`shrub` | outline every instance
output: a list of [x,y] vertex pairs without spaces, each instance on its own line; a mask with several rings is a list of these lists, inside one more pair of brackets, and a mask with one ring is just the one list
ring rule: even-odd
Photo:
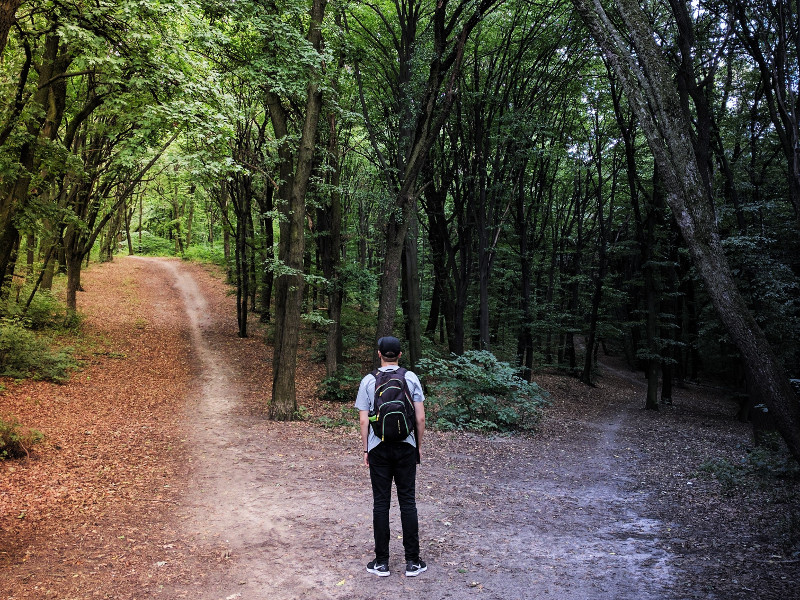
[[534,428],[540,417],[547,395],[537,384],[527,382],[516,375],[516,370],[507,363],[501,362],[489,351],[470,351],[461,356],[453,356],[448,359],[423,359],[419,361],[419,369],[429,386],[428,400],[433,423],[440,429],[461,429],[481,431],[497,431],[530,430]]
[[27,329],[40,330],[48,328],[62,328],[66,322],[66,307],[50,291],[41,289],[36,292],[29,307],[25,308],[25,303],[31,292],[32,288],[29,286],[22,289],[19,303],[10,297],[2,307],[2,316],[23,323]]
[[354,402],[362,376],[354,372],[350,367],[340,366],[334,375],[324,378],[320,383],[318,387],[318,394],[321,399],[336,402]]
[[67,312],[65,306],[47,290],[39,290],[34,296],[29,307],[25,313],[25,322],[27,327],[36,330],[41,330],[47,328],[60,327],[66,323],[66,316]]
[[779,478],[789,478],[796,479],[800,478],[800,465],[789,453],[779,434],[773,433],[766,434],[767,444],[763,446],[756,446],[749,451],[746,461],[748,468],[758,475]]
[[2,319],[0,323],[0,375],[18,378],[31,378],[62,382],[67,379],[70,370],[76,366],[72,356],[72,349],[66,348],[53,352],[45,341],[39,338],[32,332],[26,329],[17,321],[10,319]]
[[39,431],[27,428],[23,428],[17,420],[13,419],[9,421],[0,418],[0,460],[19,458],[29,455],[29,450],[34,444],[41,443],[44,439],[44,435]]
[[134,248],[138,254],[157,256],[175,256],[175,242],[155,235],[147,231],[142,231],[141,239],[138,232],[132,234],[133,240]]
[[224,267],[226,265],[223,246],[221,244],[215,245],[204,243],[202,244],[194,244],[185,249],[183,259],[209,263]]
[[763,446],[753,448],[736,463],[731,462],[723,458],[709,458],[699,466],[699,472],[709,474],[717,480],[725,492],[731,492],[734,488],[756,486],[764,486],[771,487],[776,479],[783,479],[796,480],[800,477],[800,465],[788,452],[785,448],[776,443],[773,447]]
[[723,458],[715,458],[704,461],[699,467],[699,471],[712,475],[720,484],[725,491],[729,491],[742,484],[742,477],[744,470]]

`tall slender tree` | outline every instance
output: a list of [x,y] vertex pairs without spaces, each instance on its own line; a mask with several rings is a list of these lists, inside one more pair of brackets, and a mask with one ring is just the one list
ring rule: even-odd
[[[282,215],[280,227],[279,256],[282,271],[276,279],[275,332],[272,397],[269,403],[269,418],[276,420],[292,420],[297,413],[295,378],[304,282],[303,272],[305,247],[306,193],[312,172],[318,123],[322,107],[323,44],[322,25],[327,2],[323,0],[311,0],[305,39],[311,58],[305,92],[305,107],[297,121],[299,132],[292,131],[292,99],[282,97],[276,79],[264,81],[264,88],[274,133],[279,142],[278,152],[280,175],[280,184],[277,201]],[[291,135],[299,134],[299,142],[294,146]]]

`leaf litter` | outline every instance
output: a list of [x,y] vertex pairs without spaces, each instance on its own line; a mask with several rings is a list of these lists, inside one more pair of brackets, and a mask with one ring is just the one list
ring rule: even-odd
[[[430,432],[417,479],[423,553],[430,571],[415,581],[404,580],[398,510],[393,506],[392,575],[377,588],[362,567],[371,557],[371,500],[355,427],[325,428],[318,418],[341,419],[341,405],[322,402],[314,394],[325,367],[310,360],[312,339],[305,331],[297,379],[298,401],[308,417],[304,422],[272,423],[263,418],[271,384],[271,353],[254,318],[249,339],[235,336],[235,306],[220,275],[211,268],[173,260],[170,269],[191,275],[208,303],[201,334],[208,347],[198,349],[177,281],[165,275],[163,262],[125,258],[87,270],[80,302],[90,343],[83,352],[84,368],[63,385],[3,380],[0,411],[44,432],[48,439],[25,460],[0,462],[0,524],[5,542],[0,553],[0,596],[16,598],[391,598],[409,592],[428,598],[659,598],[753,598],[790,598],[800,577],[797,552],[800,523],[795,479],[742,477],[738,486],[726,487],[700,468],[714,457],[735,465],[748,458],[749,427],[734,420],[735,407],[723,389],[690,384],[676,391],[674,404],[657,413],[643,411],[643,381],[613,358],[604,358],[603,375],[595,389],[551,372],[536,378],[553,399],[533,437],[489,437],[459,432]],[[215,375],[224,404],[214,404],[202,352],[225,368]],[[300,562],[316,566],[311,574],[296,573]]]

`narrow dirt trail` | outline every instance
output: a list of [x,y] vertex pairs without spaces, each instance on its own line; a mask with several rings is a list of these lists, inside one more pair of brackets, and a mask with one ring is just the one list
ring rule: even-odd
[[426,457],[418,476],[418,496],[424,557],[430,570],[418,579],[406,579],[400,571],[402,555],[397,506],[392,506],[392,577],[378,580],[365,572],[364,565],[371,557],[371,501],[367,473],[361,464],[356,430],[326,430],[311,423],[275,424],[251,414],[242,407],[257,390],[240,385],[235,362],[216,338],[221,320],[231,318],[208,310],[204,293],[180,262],[146,259],[174,285],[176,300],[183,303],[198,371],[187,413],[193,477],[184,502],[176,512],[187,544],[216,548],[226,564],[192,585],[162,590],[162,597],[191,597],[204,599],[393,598],[411,594],[424,598],[556,599],[561,600],[670,599],[669,585],[675,577],[662,542],[663,525],[647,513],[647,494],[632,491],[638,455],[624,444],[627,413],[636,396],[624,392],[629,383],[616,379],[605,384],[622,388],[617,406],[599,406],[587,398],[581,419],[546,419],[539,434],[532,439],[496,438],[433,432],[428,437]]
[[[541,373],[535,379],[553,398],[535,435],[527,438],[432,432],[427,436],[417,490],[423,557],[431,568],[419,578],[404,578],[398,508],[392,510],[391,578],[377,579],[364,571],[372,551],[370,484],[353,415],[315,397],[325,366],[312,360],[320,340],[304,330],[296,387],[305,421],[274,423],[263,418],[271,380],[271,352],[254,319],[250,339],[236,337],[234,299],[215,269],[177,259],[119,258],[86,271],[80,305],[86,316],[80,354],[83,367],[66,383],[0,380],[0,409],[43,431],[48,439],[25,460],[0,462],[0,524],[5,542],[0,551],[0,597],[4,600],[176,599],[225,600],[353,599],[415,597],[427,599],[680,600],[794,599],[800,578],[797,477],[781,469],[780,455],[749,448],[750,426],[735,420],[737,406],[724,390],[706,381],[676,389],[673,404],[658,412],[642,410],[644,381],[624,369],[620,358],[606,357],[597,387],[589,388],[564,375]],[[321,417],[346,425],[325,428]],[[771,471],[752,460],[774,460]],[[367,357],[355,352],[351,360],[366,362]]]

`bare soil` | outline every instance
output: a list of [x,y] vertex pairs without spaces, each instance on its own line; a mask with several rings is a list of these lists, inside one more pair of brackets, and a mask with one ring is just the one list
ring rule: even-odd
[[234,300],[214,269],[171,259],[122,258],[87,270],[80,300],[92,349],[83,349],[84,367],[65,385],[3,380],[0,412],[44,431],[49,439],[26,460],[0,463],[0,597],[10,600],[47,598],[338,599],[393,598],[412,595],[422,598],[680,600],[694,598],[798,598],[796,582],[800,580],[800,508],[796,479],[731,470],[725,485],[701,467],[713,458],[732,466],[748,461],[749,427],[734,420],[736,407],[721,388],[695,385],[677,389],[673,405],[658,412],[643,411],[644,381],[607,357],[598,385],[592,388],[553,373],[536,377],[553,401],[534,437],[511,437],[429,432],[417,480],[422,552],[430,570],[415,579],[404,577],[398,511],[393,506],[392,576],[378,579],[364,571],[372,556],[371,493],[355,425],[325,428],[318,417],[340,418],[342,406],[318,401],[315,388],[325,369],[311,360],[314,335],[305,331],[297,386],[306,421],[273,423],[263,417],[271,386],[271,350],[254,320],[250,339],[236,337]]

